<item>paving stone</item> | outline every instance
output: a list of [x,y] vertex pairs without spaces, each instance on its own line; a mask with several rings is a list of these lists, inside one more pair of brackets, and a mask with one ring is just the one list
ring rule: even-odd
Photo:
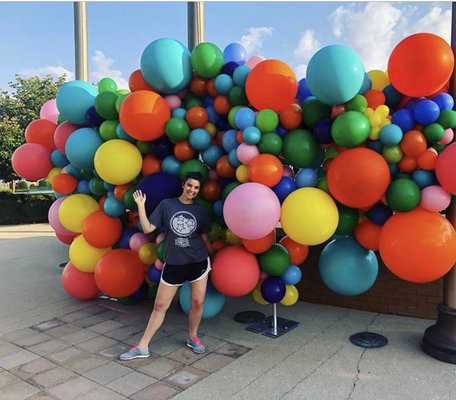
[[170,399],[176,395],[179,391],[179,390],[166,384],[162,382],[158,382],[138,392],[130,397],[130,399],[135,400],[165,400]]
[[226,355],[234,358],[238,358],[246,353],[251,350],[250,348],[240,345],[231,343],[227,343],[218,348],[214,351],[217,353]]
[[200,359],[205,356],[205,353],[201,354],[198,354],[192,351],[193,350],[186,346],[178,349],[171,353],[167,354],[167,357],[174,360],[179,362],[185,365],[189,365]]
[[28,350],[20,350],[18,352],[4,356],[0,358],[0,367],[5,368],[3,369],[9,370],[18,366],[30,362],[40,357]]
[[82,374],[93,369],[101,366],[106,364],[110,361],[101,357],[95,355],[89,354],[81,358],[67,362],[64,363],[65,368],[66,368],[79,374]]
[[30,382],[33,382],[43,388],[49,388],[60,384],[68,381],[77,376],[75,373],[63,367],[58,366],[54,368],[36,375],[30,378]]
[[125,313],[121,313],[121,312],[109,309],[106,311],[96,315],[98,316],[106,321],[115,319],[123,315]]
[[126,313],[122,315],[119,316],[119,317],[112,319],[116,322],[120,323],[124,325],[132,325],[136,322],[141,321],[143,322],[143,328],[144,330],[147,324],[147,319],[145,319],[143,315],[139,315],[130,313]]
[[154,350],[153,351],[163,356],[165,356],[174,351],[181,348],[186,344],[182,341],[178,341],[169,336],[160,339],[155,342],[153,340],[150,347]]
[[177,386],[182,389],[185,389],[191,386],[197,382],[203,379],[209,375],[207,372],[199,370],[195,368],[187,366],[164,379],[164,381],[173,385]]
[[104,365],[83,373],[84,376],[100,384],[104,385],[132,372],[133,370],[118,363],[114,362],[110,362]]
[[140,332],[127,338],[128,339],[123,340],[123,342],[128,344],[131,346],[133,346],[137,344],[141,339],[143,335],[143,331],[140,331]]
[[77,311],[59,317],[59,319],[65,322],[72,322],[88,317],[89,315],[88,313],[81,311]]
[[198,360],[191,365],[193,367],[208,372],[212,373],[217,371],[223,367],[229,364],[235,360],[234,358],[225,355],[214,353],[209,353],[204,357]]
[[116,392],[105,387],[99,387],[79,397],[78,400],[122,400],[127,399],[127,398]]
[[1,345],[0,346],[0,358],[8,355],[13,354],[23,349],[20,348],[20,347],[10,343],[6,343]]
[[0,389],[4,387],[13,385],[14,384],[19,382],[20,380],[18,377],[7,371],[4,371],[0,373]]
[[105,312],[110,311],[110,309],[100,305],[91,305],[93,306],[85,307],[83,311],[87,313],[92,315],[96,315]]
[[122,341],[128,338],[141,332],[144,330],[134,326],[123,326],[120,328],[118,328],[105,333],[105,336],[114,339],[118,341]]
[[104,349],[98,352],[99,355],[110,358],[116,358],[121,354],[127,351],[132,347],[128,345],[122,343],[118,343],[114,345]]
[[142,365],[136,370],[160,380],[169,375],[182,368],[186,366],[180,362],[161,356],[152,359],[144,365]]
[[49,359],[59,364],[62,364],[70,360],[81,357],[81,355],[85,354],[87,353],[75,347],[69,347],[69,348],[53,353],[48,356]]
[[80,330],[75,332],[67,335],[61,336],[60,339],[61,340],[68,343],[75,345],[79,344],[98,336],[99,335],[95,332],[91,331],[87,329],[82,329]]
[[88,317],[80,319],[73,323],[83,328],[88,328],[95,325],[99,324],[105,321],[106,320],[96,315],[89,315]]
[[135,371],[113,381],[106,385],[109,388],[123,395],[128,397],[135,393],[156,382],[157,380],[147,375]]
[[38,332],[32,330],[33,334],[29,336],[13,341],[11,342],[20,346],[25,347],[30,347],[44,342],[53,339],[53,337],[46,333]]
[[115,321],[109,320],[107,320],[89,327],[87,328],[101,334],[103,334],[112,330],[117,329],[123,326],[124,325],[120,323]]
[[40,392],[30,397],[26,399],[28,400],[56,400],[56,398],[44,392]]
[[12,341],[23,339],[36,334],[36,330],[30,329],[32,328],[27,327],[22,329],[16,330],[12,332],[6,333],[1,336],[2,340],[3,340],[10,342],[14,342]]
[[24,400],[29,398],[41,390],[37,388],[24,381],[22,381],[13,385],[6,387],[2,389],[2,393],[0,395],[2,400]]
[[66,324],[47,330],[45,333],[54,337],[59,337],[67,335],[75,332],[81,329],[80,327],[74,324],[70,323],[64,323]]
[[28,363],[22,365],[11,370],[12,373],[17,376],[23,380],[25,380],[33,376],[46,371],[53,368],[57,366],[56,364],[44,358],[41,357]]
[[61,400],[69,400],[80,399],[83,395],[92,391],[100,388],[100,386],[94,382],[81,376],[80,376],[68,381],[49,389],[48,392],[53,396]]
[[91,339],[82,343],[78,344],[78,347],[88,352],[94,353],[104,349],[113,345],[117,344],[117,341],[111,339],[104,336],[98,336]]
[[38,331],[46,331],[48,330],[64,324],[65,323],[61,320],[56,318],[53,319],[48,321],[41,322],[37,324],[32,326],[31,328]]
[[46,356],[57,351],[70,347],[70,344],[59,339],[51,339],[51,340],[32,346],[28,348],[28,350],[34,353],[38,354],[42,356]]

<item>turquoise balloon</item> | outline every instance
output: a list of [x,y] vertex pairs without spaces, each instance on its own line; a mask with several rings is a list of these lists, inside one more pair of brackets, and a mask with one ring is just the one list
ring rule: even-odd
[[94,167],[94,157],[97,150],[104,142],[96,129],[86,127],[84,128],[80,128],[74,131],[68,138],[65,145],[65,154],[72,165],[82,170],[92,170]]
[[86,114],[88,109],[94,105],[95,99],[98,94],[97,88],[87,82],[79,80],[76,80],[63,84],[56,94],[56,103],[59,113],[68,121],[77,125],[86,125],[87,123]]
[[306,80],[308,87],[313,95],[322,102],[328,104],[333,105],[345,103],[357,95],[363,84],[365,72],[363,62],[357,53],[349,47],[341,45],[331,45],[324,47],[314,54],[309,62],[306,75]]
[[375,252],[361,247],[353,237],[342,237],[328,243],[322,251],[319,260],[319,269],[320,275],[324,283],[329,289],[338,294],[344,296],[357,296],[369,290],[376,281],[378,273],[378,261]]
[[[225,296],[217,291],[213,286],[209,280],[208,283],[204,300],[202,319],[206,320],[211,318],[218,314],[222,309],[224,305],[225,301]],[[182,286],[179,293],[179,303],[183,311],[188,315],[190,311],[191,305],[190,287],[187,281]]]
[[146,82],[152,87],[161,93],[166,94],[176,93],[187,87],[192,77],[191,53],[186,47],[177,40],[166,38],[162,38],[154,41],[147,46],[141,56],[140,64],[141,72]]

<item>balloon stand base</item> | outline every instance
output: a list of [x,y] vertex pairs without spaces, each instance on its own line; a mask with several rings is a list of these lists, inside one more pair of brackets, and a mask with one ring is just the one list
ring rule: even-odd
[[387,345],[388,341],[384,336],[376,333],[370,332],[358,332],[360,333],[353,334],[350,338],[350,342],[355,345],[359,347],[368,348],[379,348]]
[[426,329],[421,346],[424,352],[430,356],[436,359],[447,363],[456,364],[456,309],[450,308],[442,303],[438,304],[438,316],[436,324]]
[[299,324],[298,322],[285,319],[278,317],[276,319],[276,324],[274,327],[274,316],[269,316],[262,320],[251,325],[245,328],[246,330],[266,336],[274,338],[280,337],[294,328]]

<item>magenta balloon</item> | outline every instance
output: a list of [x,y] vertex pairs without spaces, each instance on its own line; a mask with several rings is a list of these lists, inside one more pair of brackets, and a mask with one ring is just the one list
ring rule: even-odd
[[264,185],[253,182],[249,182],[240,185],[231,191],[224,202],[223,213],[225,221],[228,227],[234,234],[243,239],[253,240],[263,238],[277,227],[280,217],[280,203],[274,192],[269,188]]
[[51,99],[44,103],[40,110],[40,119],[45,119],[57,124],[58,122],[59,111],[58,111],[55,99]]
[[65,236],[74,236],[74,232],[68,230],[61,224],[58,216],[58,212],[61,204],[68,196],[63,196],[54,201],[49,209],[48,214],[48,219],[49,223],[56,233],[57,234]]
[[27,180],[36,181],[47,177],[47,176],[53,167],[50,157],[50,150],[41,144],[33,143],[25,143],[16,149],[13,154],[11,160],[13,168],[17,175]]
[[149,240],[148,236],[141,232],[138,232],[133,234],[130,238],[129,243],[130,249],[135,251],[138,252],[140,247],[144,244],[149,242]]

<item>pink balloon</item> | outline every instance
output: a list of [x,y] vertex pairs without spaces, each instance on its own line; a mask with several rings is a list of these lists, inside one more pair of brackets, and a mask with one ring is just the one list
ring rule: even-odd
[[421,194],[420,206],[425,209],[430,211],[439,212],[445,210],[449,206],[451,199],[450,194],[445,191],[441,186],[436,185],[432,185],[426,187],[422,189]]
[[67,121],[65,121],[59,125],[56,129],[54,133],[54,142],[56,147],[61,153],[65,154],[65,145],[68,138],[75,130],[79,128],[79,126],[73,124]]
[[443,138],[439,141],[436,143],[441,144],[447,144],[451,143],[454,137],[454,133],[452,129],[450,128],[448,128],[444,130],[444,134]]
[[163,262],[158,259],[157,259],[154,264],[155,268],[159,271],[161,271],[162,270],[164,265]]
[[171,110],[173,110],[180,107],[182,104],[182,100],[176,95],[168,95],[164,97],[164,99],[167,103],[169,106]]
[[60,222],[58,214],[59,209],[61,204],[68,196],[63,196],[56,199],[50,207],[48,213],[48,219],[49,223],[56,233],[56,234],[66,236],[74,236],[74,232],[67,230]]
[[68,262],[63,271],[61,277],[62,286],[69,295],[79,300],[88,300],[96,298],[99,295],[100,291],[98,287],[95,282],[94,273],[89,273],[83,272],[77,269],[73,266],[71,262]]
[[130,249],[136,252],[138,252],[140,247],[144,244],[149,242],[149,240],[148,236],[141,232],[137,232],[130,237],[129,243]]
[[274,192],[269,188],[262,184],[254,182],[249,182],[240,185],[231,191],[224,202],[223,213],[225,221],[228,227],[234,234],[243,239],[248,239],[252,240],[259,239],[264,237],[277,227],[280,217],[280,203]]
[[56,99],[52,99],[43,104],[43,105],[40,110],[40,119],[45,119],[57,124],[58,122],[59,111],[58,111],[56,103]]
[[447,146],[439,155],[437,159],[435,170],[438,181],[443,188],[448,192],[456,196],[456,142]]
[[155,241],[157,245],[161,243],[165,238],[165,234],[164,233],[160,233],[159,236],[158,234]]
[[257,55],[255,55],[246,60],[245,66],[246,65],[252,68],[253,68],[259,63],[262,61],[266,60],[265,59],[264,57]]
[[260,152],[257,146],[255,145],[250,145],[246,143],[242,143],[237,147],[236,152],[236,154],[238,158],[243,164],[248,165],[251,160],[260,154]]
[[25,143],[15,150],[12,156],[12,166],[16,174],[27,180],[36,181],[46,177],[54,166],[52,165],[50,157],[50,150],[42,144],[34,143]]
[[294,179],[295,175],[295,174],[292,168],[288,166],[284,166],[283,171],[283,176],[285,177],[289,177],[293,179]]

